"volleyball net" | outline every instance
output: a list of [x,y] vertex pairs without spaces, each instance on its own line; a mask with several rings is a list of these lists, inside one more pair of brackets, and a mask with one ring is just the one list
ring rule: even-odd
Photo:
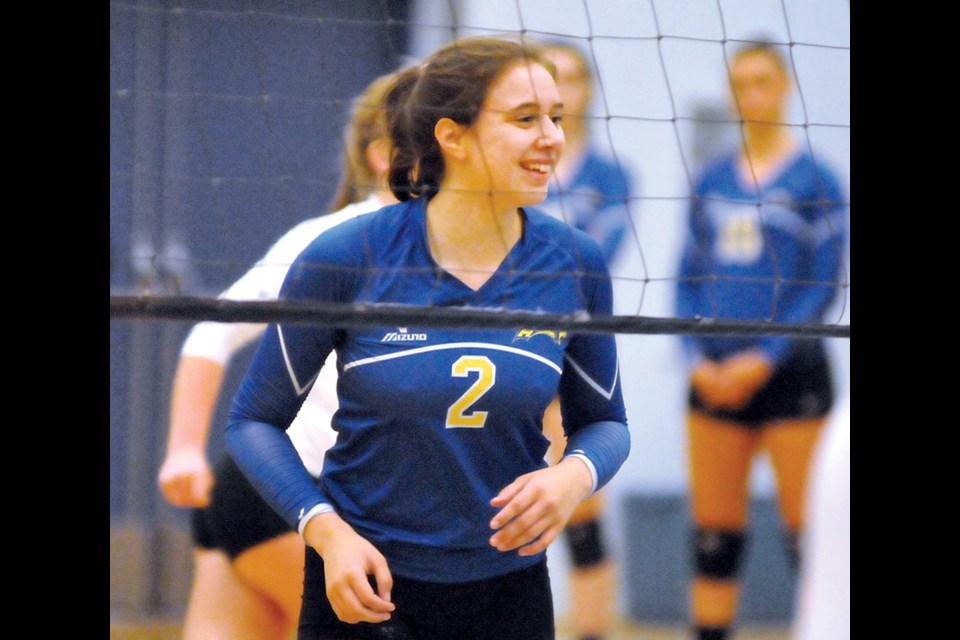
[[[787,123],[807,152],[834,169],[843,184],[849,229],[850,99],[849,5],[835,0],[683,3],[636,0],[484,0],[401,2],[360,1],[349,3],[267,2],[241,8],[228,3],[180,2],[173,6],[113,0],[111,17],[111,319],[243,322],[315,322],[345,326],[375,324],[537,328],[609,333],[777,335],[850,338],[850,252],[846,246],[836,281],[800,282],[770,279],[769,287],[831,287],[836,299],[825,320],[802,324],[781,323],[775,313],[755,321],[677,317],[672,303],[694,177],[708,157],[741,137],[741,122],[730,112],[728,76],[731,51],[763,34],[784,51],[796,84]],[[587,57],[594,79],[588,119],[593,146],[634,179],[620,209],[622,237],[611,263],[616,313],[605,318],[460,308],[341,305],[222,299],[219,294],[255,263],[275,240],[296,224],[329,210],[340,176],[350,101],[375,77],[411,63],[451,39],[480,34],[510,34],[540,42],[564,42],[578,47]]]

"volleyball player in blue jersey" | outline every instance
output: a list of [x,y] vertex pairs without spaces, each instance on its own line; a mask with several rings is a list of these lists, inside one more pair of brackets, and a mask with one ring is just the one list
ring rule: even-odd
[[631,213],[627,204],[634,192],[633,177],[629,169],[606,154],[592,141],[588,113],[593,94],[594,77],[589,60],[578,47],[562,41],[549,41],[542,44],[544,55],[557,67],[557,83],[565,109],[563,128],[566,140],[563,157],[556,170],[547,196],[538,208],[588,233],[598,242],[609,266],[613,264],[632,229]]
[[[821,323],[836,294],[846,242],[846,204],[837,177],[796,139],[783,121],[791,86],[787,64],[773,46],[760,41],[743,47],[731,58],[730,77],[734,108],[742,120],[742,146],[707,165],[696,183],[677,291],[677,316],[786,323]],[[811,456],[834,400],[832,373],[824,341],[776,336],[725,336],[693,335],[684,337],[690,364],[688,434],[692,516],[695,525],[694,574],[691,585],[691,614],[698,640],[724,640],[735,620],[740,588],[739,576],[747,540],[750,468],[758,450],[767,451],[775,474],[780,511],[792,564],[796,567],[798,536],[803,524],[804,499]]]
[[[633,189],[631,173],[605,154],[592,141],[588,116],[594,85],[592,66],[582,50],[569,42],[554,40],[543,43],[543,53],[556,67],[558,91],[564,104],[564,153],[555,171],[546,200],[536,207],[588,233],[598,242],[611,269],[632,228],[631,215],[628,205]],[[606,503],[603,491],[580,503],[571,517],[564,534],[571,565],[569,576],[570,626],[576,640],[602,640],[612,632],[615,624],[618,583],[617,566],[609,554],[603,517]],[[545,430],[551,442],[549,460],[559,459],[565,443],[557,404],[552,402],[544,418]]]
[[[301,323],[270,325],[235,398],[225,442],[244,473],[308,543],[299,639],[372,638],[543,640],[555,638],[553,605],[545,551],[561,532],[577,504],[610,481],[628,455],[629,442],[614,335],[531,329],[442,328],[430,325],[334,327]],[[400,203],[344,223],[320,235],[292,264],[281,291],[282,300],[486,309],[600,315],[612,313],[612,285],[600,248],[588,235],[530,207],[544,200],[550,176],[563,148],[562,108],[551,65],[535,50],[508,39],[480,37],[455,41],[401,74],[385,101],[393,151],[389,182]],[[310,476],[285,433],[329,352],[337,353],[339,408],[332,421],[338,439],[327,452],[319,483]],[[563,459],[550,467],[544,459],[549,443],[543,432],[543,410],[559,394],[568,445]]]

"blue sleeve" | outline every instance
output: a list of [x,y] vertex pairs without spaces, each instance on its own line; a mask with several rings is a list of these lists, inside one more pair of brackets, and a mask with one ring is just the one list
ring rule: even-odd
[[300,518],[318,504],[328,502],[307,470],[289,437],[273,425],[251,420],[231,419],[225,435],[225,442],[238,466],[268,504],[278,512],[295,531],[298,526]]
[[[837,180],[830,172],[821,167],[811,181],[811,192],[803,216],[810,221],[810,228],[806,235],[807,271],[795,277],[798,281],[786,290],[779,322],[791,324],[806,324],[822,322],[826,311],[838,295],[847,239],[846,215],[848,210]],[[759,346],[773,362],[781,362],[787,355],[794,338],[773,336],[762,339]]]
[[[675,309],[677,318],[692,319],[698,315],[697,303],[703,295],[704,282],[703,277],[708,271],[706,254],[702,248],[707,245],[704,231],[699,221],[701,213],[695,197],[688,213],[687,227],[678,273],[678,281],[676,285]],[[703,357],[697,341],[693,335],[683,334],[680,340],[690,363],[695,363]]]
[[631,444],[629,430],[624,422],[602,421],[581,427],[569,437],[564,456],[576,456],[586,458],[594,478],[594,492],[607,484],[622,466],[629,454]]
[[[570,339],[559,391],[562,420],[568,439],[565,455],[581,455],[588,460],[595,475],[595,490],[607,484],[626,460],[630,450],[630,440],[619,372],[616,338],[614,334],[577,333]],[[585,268],[584,288],[587,299],[587,308],[591,316],[607,316],[612,314],[612,285],[607,267],[595,242],[588,239],[588,246],[585,250]]]
[[589,220],[585,221],[585,229],[598,243],[604,257],[608,264],[612,262],[632,227],[632,221],[629,200],[632,193],[632,178],[626,167],[610,162],[604,162],[601,169],[596,170],[594,177],[598,192],[602,194],[595,213]]
[[[303,323],[274,324],[269,325],[232,403],[225,438],[228,449],[242,471],[265,500],[296,529],[300,518],[318,504],[329,502],[305,467],[285,431],[293,421],[336,340],[337,330],[326,326]],[[326,256],[336,256],[340,245],[325,237],[332,232],[326,232],[305,249],[291,265],[279,295],[280,300],[337,301],[350,287],[345,281],[347,270],[334,268]]]

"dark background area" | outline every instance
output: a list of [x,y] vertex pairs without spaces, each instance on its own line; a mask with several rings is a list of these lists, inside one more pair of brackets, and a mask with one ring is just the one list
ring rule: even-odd
[[[141,1],[114,0],[110,4],[110,150],[110,293],[216,295],[248,269],[280,235],[299,222],[327,211],[335,195],[343,156],[342,135],[351,101],[372,79],[401,65],[407,60],[410,2],[405,0]],[[189,579],[188,511],[166,505],[155,483],[165,446],[170,388],[180,347],[191,322],[110,320],[110,459],[111,605],[149,611],[181,607]],[[211,432],[211,456],[223,448],[221,432],[231,394],[223,393]],[[252,355],[252,346],[231,363],[224,389],[235,388]]]

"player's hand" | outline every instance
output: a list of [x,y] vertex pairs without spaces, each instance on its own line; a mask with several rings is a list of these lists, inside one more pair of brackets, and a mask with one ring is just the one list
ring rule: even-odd
[[718,407],[736,410],[745,406],[761,387],[768,382],[773,372],[773,365],[766,356],[757,351],[751,351],[738,354],[731,357],[722,363],[720,372],[721,386],[718,401]]
[[490,522],[490,527],[496,531],[490,538],[490,544],[501,551],[510,551],[519,548],[518,555],[527,556],[542,552],[555,540],[565,527],[577,505],[590,494],[592,487],[592,477],[588,468],[580,459],[566,458],[554,466],[522,475],[501,490],[491,501],[491,505],[501,509]]
[[[390,595],[393,585],[393,580],[385,557],[371,544],[335,513],[322,513],[310,519],[304,529],[304,538],[323,558],[327,598],[340,621],[352,624],[360,622],[379,623],[390,619],[390,614],[395,608]],[[368,578],[373,575],[377,589],[375,592]]]
[[203,451],[192,449],[169,450],[158,474],[158,484],[164,498],[172,505],[179,507],[205,507],[209,505],[211,492],[214,482],[214,475]]
[[705,360],[698,365],[694,369],[691,376],[691,385],[706,405],[710,407],[716,407],[723,399],[723,390],[721,382],[721,365],[715,361],[709,360]]

